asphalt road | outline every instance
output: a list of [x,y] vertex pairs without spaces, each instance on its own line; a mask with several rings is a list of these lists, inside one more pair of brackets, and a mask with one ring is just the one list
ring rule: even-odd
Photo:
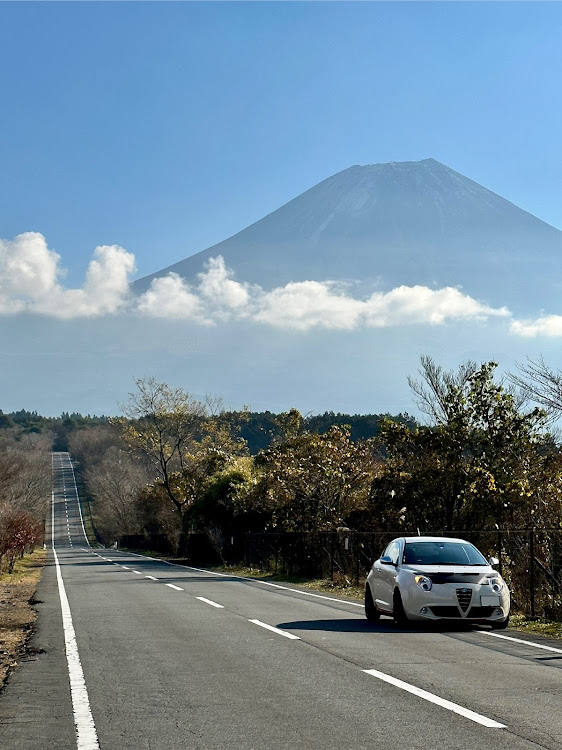
[[36,650],[14,674],[0,697],[0,746],[3,750],[72,749],[89,750],[263,749],[431,748],[472,750],[562,748],[562,643],[507,630],[501,634],[477,628],[470,630],[398,629],[386,617],[376,624],[367,624],[360,604],[304,591],[177,566],[113,550],[90,549],[85,539],[68,454],[54,454],[54,542],[62,581],[58,581],[55,555],[52,550],[38,592],[39,626],[31,645]]

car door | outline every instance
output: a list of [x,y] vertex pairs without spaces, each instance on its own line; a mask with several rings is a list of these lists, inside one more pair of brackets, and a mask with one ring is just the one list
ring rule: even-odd
[[[393,594],[395,586],[397,571],[397,567],[400,559],[401,549],[401,540],[395,540],[389,544],[381,557],[374,565],[374,574],[375,588],[374,593],[375,603],[378,608],[390,612],[393,608]],[[382,559],[390,561],[388,562],[381,562]]]

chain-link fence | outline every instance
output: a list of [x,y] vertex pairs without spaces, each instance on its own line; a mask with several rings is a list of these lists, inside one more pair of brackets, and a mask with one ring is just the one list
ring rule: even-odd
[[[282,533],[250,533],[245,536],[245,564],[280,575],[333,579],[343,577],[361,586],[373,561],[380,556],[388,543],[397,536],[412,535],[405,532],[365,532],[342,531],[338,532]],[[494,556],[499,559],[498,569],[510,587],[513,608],[532,617],[543,616],[560,621],[562,617],[562,531],[545,529],[498,529],[491,531],[474,531],[424,532],[425,535],[459,537],[469,541],[479,548],[486,557]],[[235,545],[239,555],[229,556],[231,562],[243,562],[232,558],[241,556],[241,540],[231,539],[233,553]]]

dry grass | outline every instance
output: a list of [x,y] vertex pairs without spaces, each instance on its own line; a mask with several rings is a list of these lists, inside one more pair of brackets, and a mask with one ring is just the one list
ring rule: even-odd
[[17,665],[18,660],[25,651],[27,641],[32,632],[37,615],[32,605],[33,599],[46,557],[46,553],[42,548],[16,562],[13,574],[0,573],[0,689],[9,673]]

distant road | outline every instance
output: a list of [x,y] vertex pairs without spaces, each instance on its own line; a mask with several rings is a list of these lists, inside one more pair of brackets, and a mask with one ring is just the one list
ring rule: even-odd
[[[400,630],[384,617],[376,626],[366,622],[360,604],[284,586],[220,575],[111,550],[89,549],[82,524],[69,454],[53,454],[53,544],[38,592],[39,627],[32,644],[36,652],[15,672],[0,699],[0,747],[4,750],[178,750],[188,748],[198,750],[345,750],[391,748],[458,750],[562,748],[562,643],[507,631],[500,635],[481,629],[464,631]],[[55,553],[61,568],[58,580]]]

